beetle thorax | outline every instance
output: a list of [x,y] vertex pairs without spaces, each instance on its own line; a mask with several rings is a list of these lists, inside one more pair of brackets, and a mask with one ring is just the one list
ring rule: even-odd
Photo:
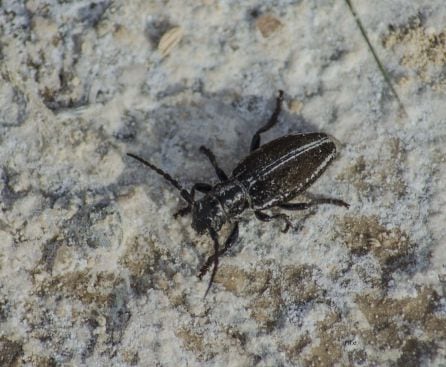
[[192,226],[198,233],[202,233],[211,228],[218,232],[225,222],[229,221],[244,211],[248,206],[248,196],[244,187],[236,181],[232,181],[217,184],[210,193],[206,195],[201,199],[194,202],[192,210]]
[[230,180],[230,181],[216,185],[212,192],[214,196],[218,199],[222,207],[228,218],[233,218],[242,213],[249,205],[249,196],[246,190],[242,184],[235,180]]

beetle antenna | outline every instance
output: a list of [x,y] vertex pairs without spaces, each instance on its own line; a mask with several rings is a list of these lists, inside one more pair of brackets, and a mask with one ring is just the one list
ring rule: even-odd
[[190,204],[192,204],[193,200],[188,192],[180,185],[178,181],[171,177],[170,175],[159,168],[140,157],[135,155],[131,153],[127,153],[127,155],[137,160],[150,168],[160,175],[165,179],[171,183],[176,189],[180,191],[180,195]]

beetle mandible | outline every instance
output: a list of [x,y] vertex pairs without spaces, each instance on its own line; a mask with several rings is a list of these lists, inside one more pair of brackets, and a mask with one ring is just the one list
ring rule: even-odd
[[[199,234],[209,233],[214,245],[214,253],[208,258],[199,271],[198,276],[201,280],[213,264],[211,276],[204,297],[208,294],[215,277],[219,263],[219,257],[228,251],[238,238],[239,232],[239,215],[247,209],[253,210],[256,218],[261,221],[268,222],[274,219],[279,219],[285,222],[284,233],[290,228],[291,224],[287,215],[283,213],[269,215],[262,210],[276,207],[286,210],[304,210],[320,204],[332,204],[349,208],[349,204],[339,199],[329,198],[317,198],[309,202],[291,203],[289,201],[304,191],[318,179],[336,155],[336,145],[332,137],[324,133],[289,134],[260,146],[260,134],[269,130],[277,123],[283,100],[283,91],[280,90],[276,102],[276,107],[268,122],[255,133],[251,141],[250,154],[238,163],[229,177],[219,166],[212,151],[204,146],[200,146],[200,151],[208,158],[221,182],[213,186],[206,183],[195,183],[189,192],[167,173],[140,157],[131,153],[127,154],[150,168],[170,182],[179,192],[188,205],[175,213],[175,217],[192,212],[192,227]],[[234,225],[229,235],[221,248],[218,239],[218,232],[227,221]],[[195,200],[196,190],[205,194],[201,199]]]

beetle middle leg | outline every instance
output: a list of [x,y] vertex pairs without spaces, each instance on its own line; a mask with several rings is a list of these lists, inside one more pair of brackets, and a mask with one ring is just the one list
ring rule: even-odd
[[208,148],[204,146],[200,146],[200,152],[206,155],[210,162],[214,168],[217,175],[221,182],[224,182],[228,180],[228,177],[226,173],[220,168],[212,151]]
[[287,215],[282,213],[277,214],[269,215],[258,210],[254,212],[257,219],[264,222],[269,222],[273,220],[274,219],[280,219],[284,221],[285,223],[285,228],[281,230],[283,231],[281,232],[286,233],[292,225]]
[[258,130],[254,135],[251,141],[250,150],[251,152],[256,149],[260,146],[260,134],[267,131],[277,124],[279,113],[280,115],[283,100],[283,96],[284,92],[281,90],[279,90],[279,94],[276,100],[276,106],[274,111],[267,123]]
[[[205,183],[195,183],[192,188],[189,194],[193,202],[195,194],[195,190],[203,193],[207,193],[211,191],[212,189],[212,185]],[[187,214],[191,211],[192,207],[192,206],[189,202],[188,206],[178,210],[174,215],[174,218],[177,218],[179,216],[181,217]]]

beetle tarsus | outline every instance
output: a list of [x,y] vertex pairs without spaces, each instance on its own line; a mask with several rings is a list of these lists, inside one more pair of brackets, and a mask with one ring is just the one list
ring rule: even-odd
[[285,226],[283,230],[281,231],[284,233],[288,232],[289,229],[293,227],[293,226],[287,215],[282,213],[277,214],[269,215],[258,210],[256,212],[255,210],[255,215],[258,220],[265,222],[269,222],[275,219],[280,219],[284,221],[285,222]]
[[338,206],[342,206],[348,209],[350,206],[351,205],[347,203],[342,200],[338,199],[329,199],[331,200],[330,204],[336,205]]
[[182,217],[191,212],[191,206],[188,206],[180,209],[173,215],[176,220],[178,217]]
[[285,222],[285,227],[280,231],[283,233],[287,233],[292,226],[292,225],[287,219]]

